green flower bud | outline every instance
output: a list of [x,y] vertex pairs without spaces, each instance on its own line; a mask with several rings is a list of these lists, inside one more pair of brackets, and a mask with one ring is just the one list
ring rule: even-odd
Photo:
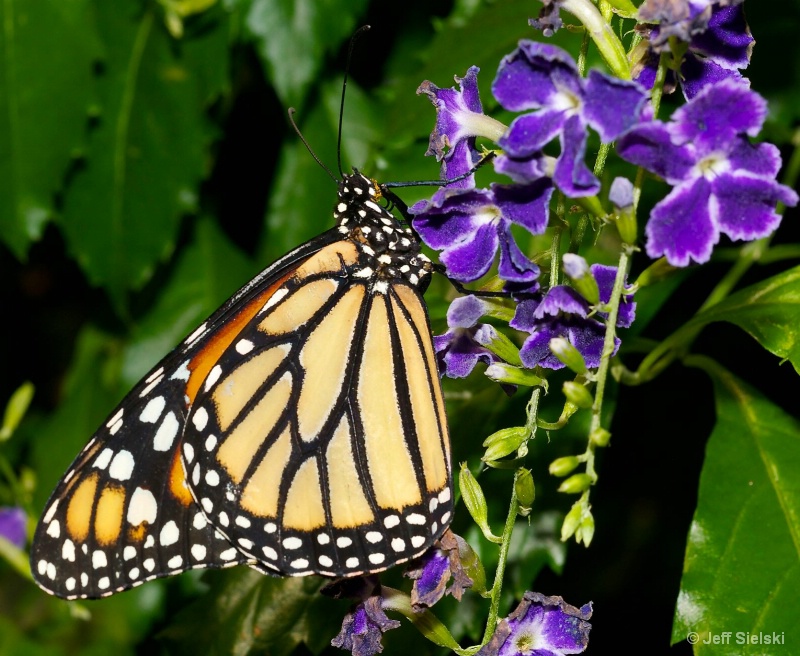
[[584,473],[575,474],[564,480],[557,491],[569,494],[580,493],[586,490],[590,486],[592,481],[590,476]]
[[580,461],[578,457],[574,456],[565,456],[555,460],[550,464],[549,469],[550,474],[559,477],[563,477],[570,473],[579,465]]
[[565,541],[573,535],[580,524],[583,506],[580,500],[575,502],[570,510],[565,517],[561,529],[561,540]]
[[580,353],[566,338],[561,337],[557,337],[550,340],[549,347],[552,353],[563,363],[573,371],[578,374],[583,374],[587,372],[587,368],[583,357]]
[[493,461],[504,457],[516,451],[525,441],[529,434],[528,430],[523,427],[513,427],[498,431],[485,440],[484,444],[487,448],[485,453],[482,458],[483,461]]
[[462,499],[468,511],[476,523],[483,533],[487,540],[498,544],[502,542],[502,538],[494,535],[491,530],[488,524],[488,511],[485,496],[479,484],[465,463],[462,463],[459,478],[459,485]]
[[563,393],[569,402],[580,408],[586,409],[591,408],[594,402],[592,395],[585,386],[574,381],[565,381],[562,388]]
[[526,516],[530,513],[535,497],[535,485],[530,470],[521,468],[517,470],[515,480],[515,491],[519,507],[519,515]]
[[490,326],[482,330],[477,331],[475,335],[475,340],[480,344],[485,347],[498,356],[504,361],[516,366],[522,366],[518,348],[509,338],[509,337]]
[[610,440],[611,434],[609,431],[601,427],[598,427],[591,432],[590,437],[591,442],[596,446],[601,447],[607,446]]
[[492,363],[485,371],[485,375],[496,382],[531,387],[539,386],[543,380],[537,376],[530,370],[503,363]]
[[591,513],[589,512],[584,513],[576,532],[576,540],[583,543],[587,548],[589,546],[593,538],[595,527],[594,519]]

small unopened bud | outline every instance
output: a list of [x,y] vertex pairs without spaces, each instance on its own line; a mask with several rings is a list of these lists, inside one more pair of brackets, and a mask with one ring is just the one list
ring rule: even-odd
[[565,253],[562,259],[563,268],[568,277],[572,280],[573,284],[576,289],[592,306],[599,302],[599,290],[597,282],[591,273],[588,264],[584,258],[573,253]]
[[590,435],[590,439],[593,444],[599,447],[603,447],[607,446],[610,440],[611,434],[609,431],[601,427],[593,429]]
[[504,361],[514,365],[520,366],[522,364],[519,353],[518,347],[504,334],[498,331],[492,326],[488,324],[483,324],[475,333],[474,337],[475,341],[485,347]]
[[498,544],[502,542],[502,538],[494,535],[491,530],[488,524],[488,510],[485,496],[480,485],[464,462],[461,467],[459,478],[459,487],[461,492],[461,496],[468,511],[487,539]]
[[566,476],[570,473],[579,465],[580,461],[577,456],[566,456],[557,459],[552,462],[549,467],[549,473],[555,476],[560,477]]
[[566,338],[561,337],[557,337],[550,340],[549,345],[551,351],[560,361],[577,374],[583,374],[587,372],[587,368],[583,357],[580,353]]
[[591,394],[584,385],[573,381],[565,381],[562,388],[564,394],[568,401],[580,408],[591,408],[594,402],[593,398]]
[[564,480],[558,490],[560,492],[571,494],[580,493],[586,490],[591,484],[591,477],[584,473],[579,474],[575,474]]
[[612,183],[609,193],[609,199],[614,206],[616,211],[616,225],[623,242],[629,244],[634,244],[637,237],[637,225],[634,202],[634,188],[632,183],[627,178],[621,177],[617,177]]
[[564,541],[568,539],[573,535],[580,524],[582,514],[583,506],[580,500],[575,502],[570,510],[565,517],[561,529],[561,540]]
[[542,379],[537,376],[530,370],[503,363],[493,363],[485,370],[485,375],[496,382],[517,385],[532,387],[538,386],[542,383]]
[[590,512],[584,513],[576,533],[576,540],[583,543],[587,548],[590,545],[595,531],[595,523],[592,515]]
[[531,472],[521,467],[516,473],[515,484],[515,491],[519,507],[519,515],[526,516],[530,513],[535,497],[535,487]]
[[493,461],[504,457],[516,451],[529,435],[529,431],[523,427],[513,427],[498,431],[487,438],[483,444],[487,448],[482,458],[483,461]]

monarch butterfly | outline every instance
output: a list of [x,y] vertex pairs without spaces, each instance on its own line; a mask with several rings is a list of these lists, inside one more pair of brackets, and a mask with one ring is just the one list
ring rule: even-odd
[[267,574],[345,576],[377,572],[420,555],[445,531],[453,509],[448,427],[423,295],[433,268],[414,233],[378,202],[387,190],[355,170],[341,178],[334,215],[338,225],[288,253],[250,281],[146,375],[111,414],[59,482],[36,530],[30,557],[34,578],[45,591],[67,599],[104,597],[153,579],[196,568],[247,565]]

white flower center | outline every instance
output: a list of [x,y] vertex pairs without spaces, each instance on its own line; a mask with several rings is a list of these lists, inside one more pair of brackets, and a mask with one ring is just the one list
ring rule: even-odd
[[730,170],[731,167],[730,162],[725,154],[720,152],[715,152],[703,158],[695,165],[694,170],[695,177],[703,177],[710,180]]

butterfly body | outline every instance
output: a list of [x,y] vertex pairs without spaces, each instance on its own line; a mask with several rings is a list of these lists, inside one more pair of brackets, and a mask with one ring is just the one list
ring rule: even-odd
[[334,214],[338,225],[278,260],[243,288],[158,365],[127,396],[71,466],[48,503],[34,539],[30,564],[37,582],[47,591],[66,598],[96,598],[136,586],[147,580],[195,568],[245,564],[270,574],[349,576],[379,571],[422,554],[448,526],[452,509],[450,454],[444,407],[422,294],[433,270],[413,234],[380,205],[380,187],[356,171],[342,180]]

